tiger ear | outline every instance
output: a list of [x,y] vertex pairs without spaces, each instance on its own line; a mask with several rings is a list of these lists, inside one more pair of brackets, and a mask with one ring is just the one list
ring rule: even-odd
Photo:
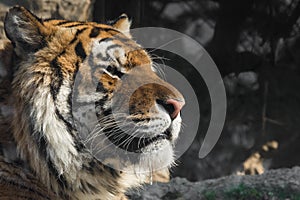
[[112,24],[112,26],[121,32],[125,35],[130,38],[132,37],[130,33],[130,31],[131,21],[129,20],[127,15],[125,14],[123,14],[115,20]]
[[8,39],[10,39],[15,48],[16,53],[20,55],[26,53],[34,52],[43,46],[44,38],[46,37],[48,29],[43,25],[41,20],[29,11],[23,7],[15,6],[8,11],[5,18],[4,25],[6,35]]

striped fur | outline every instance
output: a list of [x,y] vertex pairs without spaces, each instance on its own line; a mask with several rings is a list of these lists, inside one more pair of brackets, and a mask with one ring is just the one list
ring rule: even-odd
[[[149,159],[156,165],[171,165],[173,161],[173,155],[172,146],[177,137],[180,127],[180,115],[173,122],[166,111],[156,104],[157,99],[165,100],[170,98],[183,100],[182,95],[173,87],[159,78],[151,69],[152,62],[146,51],[132,40],[129,32],[130,24],[125,14],[109,25],[90,22],[77,22],[62,20],[41,20],[24,8],[16,6],[9,10],[5,20],[5,31],[14,48],[13,62],[12,66],[14,77],[12,82],[14,115],[11,122],[13,139],[17,146],[18,158],[28,168],[23,171],[18,167],[12,168],[16,176],[22,176],[16,185],[12,182],[9,187],[22,187],[29,184],[24,190],[35,194],[30,197],[25,194],[23,199],[53,199],[57,198],[68,199],[116,199],[124,197],[124,192],[129,188],[138,186],[150,179],[148,173],[140,174],[130,173],[112,168],[114,161],[108,161],[107,166],[97,159],[80,134],[72,112],[74,100],[72,94],[78,94],[79,98],[74,101],[84,106],[95,102],[97,119],[101,131],[106,131],[107,134],[97,133],[109,139],[114,138],[117,132],[102,120],[111,115],[112,99],[117,90],[121,95],[136,84],[140,84],[144,81],[153,82],[158,84],[147,84],[134,92],[129,102],[130,115],[126,117],[138,122],[137,126],[146,126],[154,132],[164,132],[167,128],[171,130],[172,137],[158,141],[151,147],[142,147],[148,149],[166,147],[166,152],[155,152],[151,155],[142,154],[137,165]],[[77,77],[85,77],[86,73],[92,76],[89,83],[97,81],[97,88],[91,92],[86,89],[87,85],[74,86]],[[0,181],[0,185],[9,179],[10,174],[5,172],[13,165],[8,163],[9,157],[0,162],[0,173],[5,175]],[[125,74],[132,82],[126,84],[121,80]],[[135,172],[137,163],[133,163],[127,167]],[[118,112],[122,113],[125,106],[120,104]],[[148,121],[155,123],[155,128],[148,126]],[[133,69],[138,69],[141,67],[140,73],[135,74]],[[5,192],[0,188],[0,195],[9,195]],[[46,195],[42,198],[38,196],[46,190]],[[98,146],[105,140],[99,142]],[[126,151],[131,149],[127,147]]]

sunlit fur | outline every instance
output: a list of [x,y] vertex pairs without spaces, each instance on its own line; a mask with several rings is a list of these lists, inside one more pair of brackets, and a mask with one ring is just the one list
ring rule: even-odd
[[[48,190],[63,199],[117,199],[122,197],[128,188],[136,187],[148,181],[153,169],[164,171],[173,164],[173,146],[179,134],[181,121],[180,115],[173,119],[164,107],[158,104],[157,100],[175,99],[179,101],[184,101],[182,95],[172,86],[159,78],[153,71],[153,64],[147,52],[132,40],[129,32],[130,24],[126,15],[122,15],[115,21],[108,25],[89,22],[72,22],[64,20],[41,20],[24,8],[18,6],[10,9],[5,19],[5,30],[8,37],[14,47],[13,68],[14,77],[12,83],[14,105],[14,115],[11,124],[13,137],[17,145],[17,151],[28,172],[42,185]],[[106,159],[104,164],[95,156],[113,153],[105,151],[108,140],[104,132],[105,130],[114,136],[121,138],[125,133],[142,138],[147,137],[152,138],[169,130],[171,136],[167,139],[160,139],[140,149],[140,153],[138,159],[129,163],[125,168],[119,169],[114,168],[119,158],[115,155]],[[84,128],[84,116],[76,116],[75,102],[80,104],[82,109],[88,112],[89,108],[94,109],[96,104],[96,128],[91,132]],[[77,77],[91,78],[87,82],[74,87]],[[128,99],[128,105],[124,105],[129,90],[135,87],[137,88]],[[97,90],[88,91],[91,83],[96,80],[97,84]],[[126,152],[133,139],[129,137],[124,142]],[[132,126],[127,125],[127,121],[138,121]],[[122,131],[115,129],[121,124]],[[80,128],[76,127],[76,123],[82,123]],[[74,100],[72,94],[78,94]],[[27,185],[26,181],[18,180]],[[91,150],[91,143],[95,149]]]

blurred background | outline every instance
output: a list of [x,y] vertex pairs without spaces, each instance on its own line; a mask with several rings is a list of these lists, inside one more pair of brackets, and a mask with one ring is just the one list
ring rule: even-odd
[[[210,117],[210,101],[205,83],[193,74],[193,70],[184,59],[166,52],[156,50],[151,53],[161,58],[155,62],[164,63],[179,70],[186,76],[193,86],[197,95],[201,112],[200,127],[196,138],[188,150],[178,161],[178,166],[173,168],[172,176],[185,177],[191,181],[195,181],[218,177],[231,174],[259,174],[269,169],[291,167],[300,164],[300,100],[300,0],[160,0],[124,0],[120,1],[110,0],[39,0],[35,1],[25,0],[0,0],[0,17],[2,22],[7,8],[16,4],[23,5],[39,16],[45,18],[63,18],[71,20],[91,20],[103,23],[116,18],[125,12],[132,20],[132,28],[139,27],[163,27],[179,31],[188,35],[203,45],[215,62],[223,78],[227,94],[227,115],[225,125],[220,139],[210,154],[203,159],[198,159],[198,153],[207,129]],[[5,38],[3,31],[3,24],[0,24],[0,38]]]

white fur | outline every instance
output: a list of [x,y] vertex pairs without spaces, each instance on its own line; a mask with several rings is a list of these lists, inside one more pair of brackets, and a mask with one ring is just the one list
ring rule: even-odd
[[68,178],[75,179],[76,177],[76,169],[73,167],[79,168],[80,164],[76,158],[77,152],[74,146],[74,142],[72,136],[68,133],[67,128],[61,120],[57,118],[55,112],[55,108],[53,100],[48,87],[43,88],[41,87],[35,91],[34,100],[33,110],[35,111],[37,119],[37,123],[35,125],[36,130],[42,132],[46,138],[49,146],[48,150],[51,158],[57,169],[60,174],[66,172],[74,176]]

